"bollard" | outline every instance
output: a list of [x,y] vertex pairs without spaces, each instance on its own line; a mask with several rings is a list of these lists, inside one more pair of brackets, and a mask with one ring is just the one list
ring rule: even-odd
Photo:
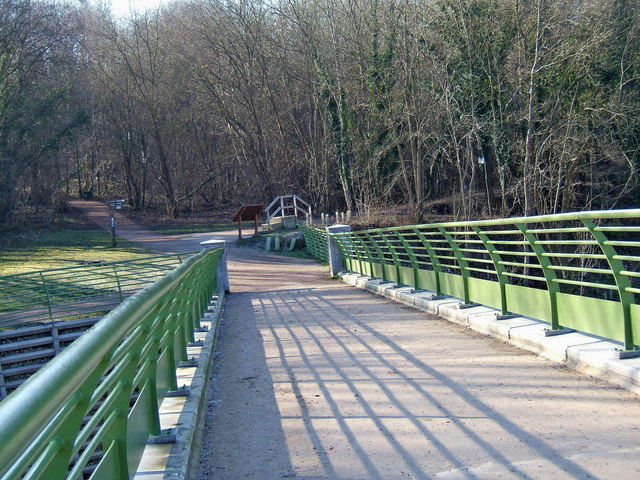
[[226,294],[230,293],[230,289],[228,272],[227,261],[227,249],[225,240],[212,239],[200,243],[201,247],[203,250],[211,248],[224,247],[224,250],[217,266],[216,277],[217,285],[218,289],[223,289]]
[[334,276],[343,270],[343,264],[341,254],[339,249],[331,237],[331,234],[337,233],[350,232],[352,228],[348,225],[337,224],[326,228],[327,234],[328,257],[331,276]]
[[275,251],[279,251],[280,249],[280,238],[279,233],[276,233],[275,236],[274,245],[274,249]]
[[271,244],[272,236],[271,238],[270,236],[266,238],[266,244],[265,249],[266,251],[270,251],[271,249]]

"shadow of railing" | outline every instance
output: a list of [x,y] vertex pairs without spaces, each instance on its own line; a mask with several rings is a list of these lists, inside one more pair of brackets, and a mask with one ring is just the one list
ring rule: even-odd
[[[464,478],[478,478],[471,470],[469,455],[504,466],[519,479],[536,478],[518,465],[518,459],[536,457],[553,466],[567,478],[588,478],[593,474],[564,455],[559,448],[499,411],[495,406],[472,392],[471,388],[450,375],[446,359],[417,355],[412,346],[422,343],[412,337],[402,325],[410,311],[397,306],[398,318],[375,317],[375,305],[352,304],[353,300],[339,299],[343,289],[293,289],[251,293],[257,323],[266,345],[273,344],[266,352],[268,362],[279,362],[284,376],[279,382],[291,384],[297,404],[297,414],[282,410],[282,421],[301,423],[326,478],[348,478],[334,466],[335,454],[325,440],[327,424],[337,427],[346,443],[342,446],[352,450],[367,478],[385,478],[381,463],[388,453],[380,454],[381,448],[402,459],[404,467],[413,478],[431,478],[434,463],[464,472]],[[516,388],[519,383],[515,378],[500,377],[503,361],[483,361],[482,369],[460,363],[458,358],[456,368],[479,371],[474,375],[478,382],[486,381],[488,389],[499,389],[489,397]],[[439,459],[423,458],[420,447],[429,444]],[[439,348],[435,355],[446,354],[446,348]],[[553,386],[538,385],[552,390]],[[403,341],[394,340],[397,334]]]

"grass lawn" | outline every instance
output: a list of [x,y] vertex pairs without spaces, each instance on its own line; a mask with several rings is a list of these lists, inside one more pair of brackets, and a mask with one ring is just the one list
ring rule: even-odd
[[116,248],[111,247],[111,234],[81,218],[70,215],[62,215],[57,217],[48,225],[29,229],[16,233],[2,233],[0,240],[0,276],[46,269],[79,265],[86,261],[117,261],[157,254],[152,251],[144,249],[122,239],[118,239]]
[[[208,223],[193,223],[191,224],[147,224],[146,227],[153,232],[168,235],[174,235],[194,233],[201,233],[223,231],[233,230],[238,228],[236,223],[220,223],[216,224]],[[243,222],[243,228],[254,228],[254,223],[252,222]]]
[[[237,210],[236,208],[204,209],[192,212],[183,212],[176,218],[168,218],[163,210],[159,209],[150,209],[143,211],[137,211],[128,209],[121,212],[128,216],[131,220],[153,232],[166,235],[172,235],[213,232],[237,229],[237,222],[230,221],[234,216]],[[243,222],[243,228],[254,228],[254,221]]]

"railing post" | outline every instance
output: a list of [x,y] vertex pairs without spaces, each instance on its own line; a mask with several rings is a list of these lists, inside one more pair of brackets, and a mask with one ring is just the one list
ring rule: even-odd
[[371,278],[375,277],[375,263],[373,260],[373,255],[370,249],[364,241],[363,237],[359,235],[352,237],[352,242],[354,238],[355,240],[366,252],[368,259],[369,269]]
[[593,237],[598,243],[601,250],[605,255],[618,289],[620,303],[622,308],[623,320],[624,324],[625,350],[632,351],[636,349],[636,343],[632,326],[631,311],[631,305],[635,300],[635,295],[627,290],[631,286],[628,278],[620,273],[626,269],[622,261],[614,258],[617,254],[615,248],[611,245],[607,244],[608,239],[602,231],[598,231],[597,226],[590,218],[580,218],[581,222],[586,226]]
[[352,228],[348,225],[334,225],[326,227],[327,236],[328,258],[331,276],[334,276],[343,270],[343,265],[342,256],[338,247],[338,246],[330,235],[339,233],[350,232]]
[[413,281],[415,289],[420,289],[419,270],[419,265],[417,261],[417,258],[413,249],[403,234],[399,231],[397,231],[397,235],[406,251],[410,261],[412,268],[413,273],[414,281]]
[[438,296],[442,295],[442,292],[440,275],[442,271],[438,256],[437,255],[431,244],[424,234],[417,229],[419,228],[414,228],[413,230],[417,235],[422,242],[426,250],[429,257],[434,270],[434,273],[436,285],[436,293]]
[[438,227],[438,229],[450,245],[457,260],[460,270],[463,285],[464,303],[468,305],[470,302],[468,282],[468,279],[470,275],[468,269],[468,264],[457,242],[450,233],[446,231],[444,227]]
[[120,301],[121,302],[123,301],[123,297],[121,285],[117,269],[115,264],[112,266],[116,280],[118,288]]
[[364,232],[364,234],[369,240],[375,249],[378,256],[380,262],[381,270],[382,280],[386,282],[387,280],[386,267],[385,269],[386,264],[386,260],[382,251],[377,243],[373,238],[368,232]]
[[[380,232],[380,236],[382,240],[388,249],[393,261],[396,274],[396,282],[398,285],[402,285],[401,276],[401,270],[400,261],[397,255],[395,248],[389,240],[387,240],[387,234]],[[389,233],[392,233],[397,236],[396,231],[389,231]]]
[[486,249],[493,263],[495,268],[500,290],[501,302],[501,312],[503,316],[509,314],[506,293],[506,285],[508,282],[508,278],[503,274],[507,271],[502,264],[502,260],[491,240],[478,226],[472,226],[471,227],[482,242]]
[[50,321],[53,322],[52,310],[51,305],[51,301],[49,292],[48,287],[45,280],[42,272],[40,272],[41,281],[42,281],[47,301],[47,305],[49,317]]
[[535,254],[540,265],[546,282],[550,300],[551,314],[551,322],[552,330],[562,330],[559,320],[558,315],[557,298],[557,294],[560,290],[558,283],[555,281],[557,277],[554,271],[551,267],[553,266],[551,260],[545,255],[545,251],[541,244],[537,243],[538,240],[535,234],[528,232],[527,226],[523,223],[515,223],[516,227],[521,231]]

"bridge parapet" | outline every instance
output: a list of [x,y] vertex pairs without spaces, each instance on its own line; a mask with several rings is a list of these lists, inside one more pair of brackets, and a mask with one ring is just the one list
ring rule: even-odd
[[174,271],[127,299],[4,400],[0,405],[0,437],[5,440],[0,448],[0,475],[4,479],[32,478],[37,479],[64,478],[81,478],[84,472],[94,478],[131,478],[136,469],[148,437],[161,435],[157,405],[167,392],[178,390],[175,370],[180,362],[187,360],[187,345],[194,340],[194,333],[213,295],[217,290],[216,272],[224,248],[206,250],[188,259]]
[[462,299],[465,306],[481,303],[498,309],[503,317],[516,314],[543,320],[551,325],[550,334],[574,329],[613,340],[621,344],[623,357],[635,353],[640,343],[640,209],[610,211],[597,211],[477,221],[435,223],[329,234],[339,248],[344,270],[414,288],[432,290],[439,296],[450,296]]

